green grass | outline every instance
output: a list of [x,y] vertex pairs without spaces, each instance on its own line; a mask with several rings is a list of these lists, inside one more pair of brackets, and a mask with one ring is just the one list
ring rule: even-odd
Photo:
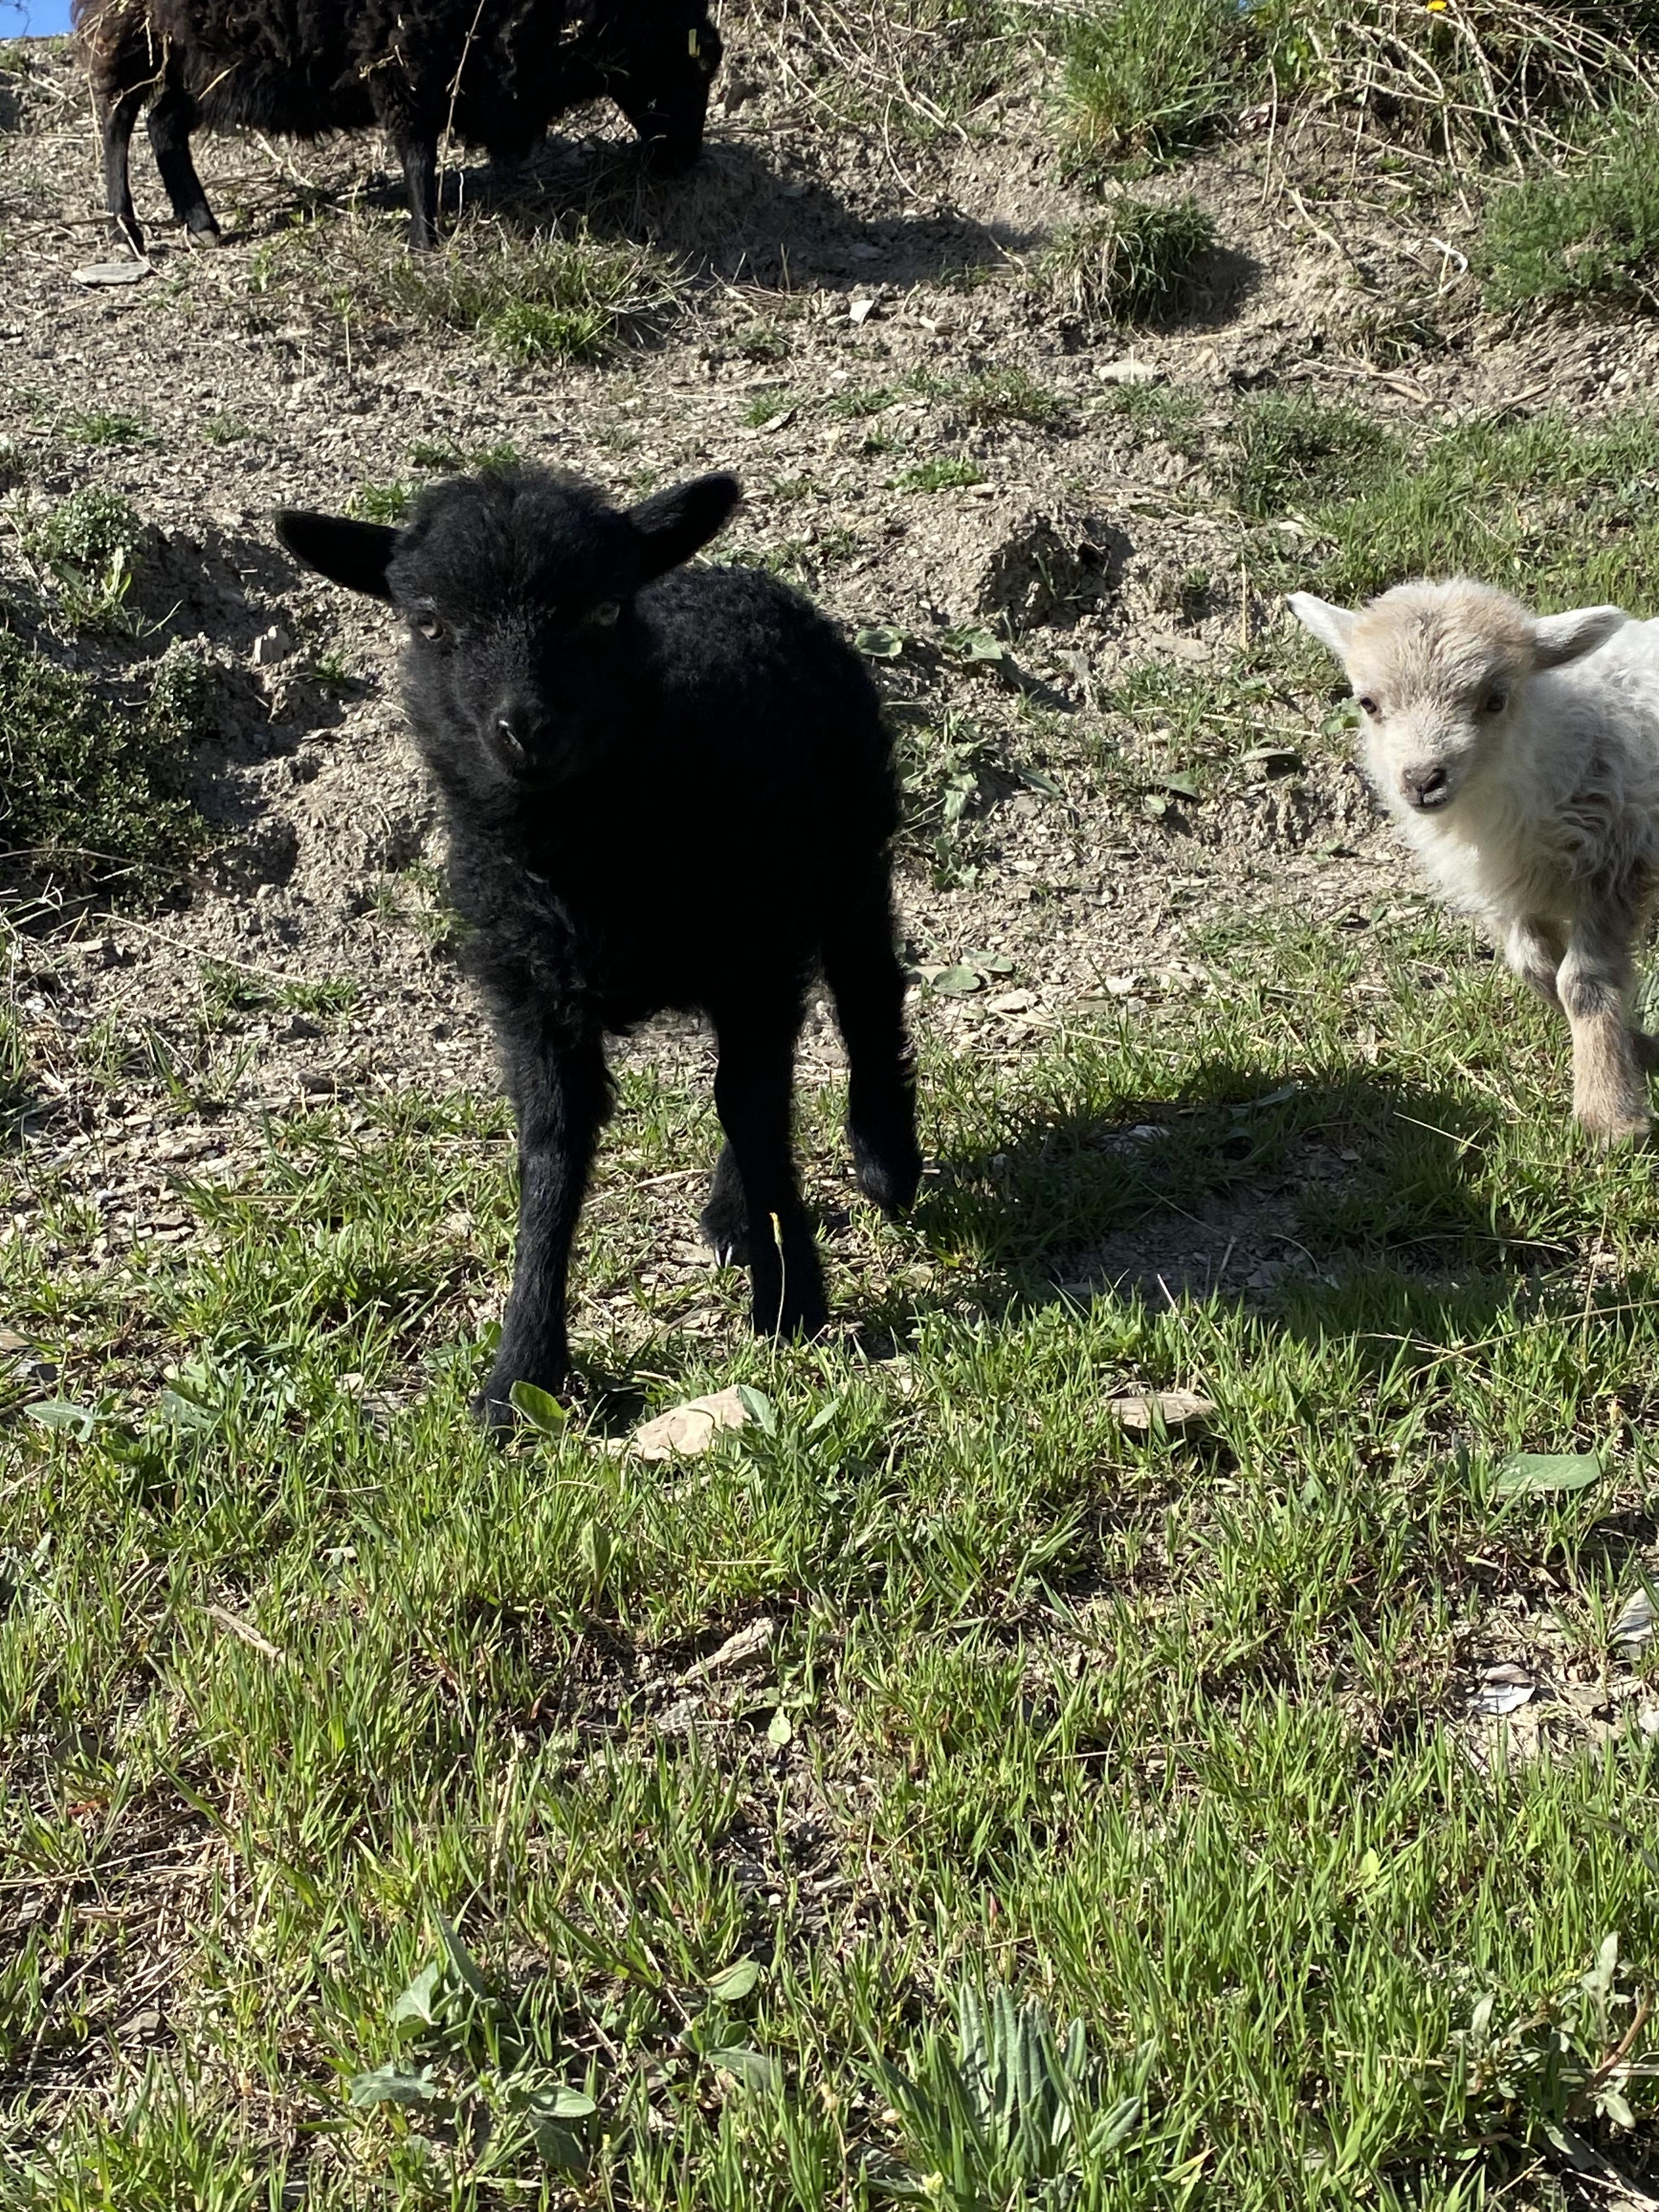
[[1478,255],[1486,298],[1498,309],[1534,303],[1583,303],[1652,308],[1659,302],[1659,121],[1648,118],[1597,135],[1583,161],[1564,173],[1544,173],[1494,196],[1486,211]]
[[83,678],[0,628],[0,869],[9,879],[52,884],[72,891],[121,888],[127,895],[152,896],[167,888],[210,838],[209,827],[181,790],[190,744],[204,732],[211,700],[211,676],[187,647],[176,644],[149,671],[148,696],[136,709],[117,706]]
[[474,336],[509,361],[529,367],[544,361],[599,359],[660,324],[678,295],[678,279],[666,263],[646,248],[599,237],[584,228],[524,239],[478,228],[453,242],[428,269],[404,256],[388,264],[380,276],[392,306],[408,314]]
[[59,433],[71,442],[95,448],[158,446],[162,442],[158,434],[139,416],[121,411],[70,411],[58,419]]
[[981,425],[1015,422],[1037,428],[1050,428],[1065,418],[1067,404],[1060,395],[1018,367],[1004,366],[988,369],[967,380],[953,394],[957,406],[969,422]]
[[131,503],[119,495],[94,486],[76,490],[39,515],[29,516],[20,531],[25,548],[52,577],[58,612],[71,628],[91,630],[121,628],[126,621],[125,603],[142,562],[146,527]]
[[1190,301],[1204,265],[1216,248],[1217,234],[1213,221],[1193,199],[1152,204],[1126,196],[1115,198],[1103,213],[1060,234],[1043,259],[1042,276],[1060,302],[1092,327],[1146,323],[1176,313]]
[[[1564,413],[1548,413],[1520,423],[1476,421],[1441,433],[1356,488],[1352,496],[1316,498],[1304,507],[1316,532],[1310,550],[1285,563],[1285,571],[1313,575],[1326,595],[1352,600],[1413,574],[1475,574],[1509,587],[1543,611],[1602,601],[1620,603],[1639,616],[1656,612],[1653,578],[1659,573],[1659,418],[1633,410],[1586,426]],[[1300,505],[1293,477],[1279,477],[1272,495]]]
[[405,520],[416,495],[416,488],[405,480],[398,479],[386,483],[365,483],[359,485],[348,501],[348,513],[362,520],[384,525],[396,525]]
[[1258,521],[1360,490],[1384,479],[1398,483],[1403,472],[1400,446],[1386,429],[1357,409],[1327,404],[1310,394],[1271,392],[1248,396],[1237,408],[1233,424],[1235,454],[1231,471],[1231,488],[1242,514]]
[[974,485],[985,480],[984,471],[971,459],[960,456],[937,456],[904,470],[894,482],[896,489],[929,493]]
[[1243,104],[1254,57],[1252,26],[1234,0],[1109,0],[1069,21],[1064,83],[1073,160],[1085,173],[1098,173],[1125,160],[1144,164],[1166,162],[1194,151]]
[[[926,1056],[927,1137],[941,1168],[909,1227],[884,1229],[860,1205],[839,1240],[835,1303],[866,1335],[773,1352],[744,1338],[736,1282],[661,1268],[718,1136],[708,1098],[629,1074],[580,1243],[578,1336],[590,1388],[562,1432],[493,1452],[466,1419],[512,1224],[502,1113],[405,1092],[269,1123],[262,1152],[228,1185],[179,1179],[186,1238],[128,1249],[62,1164],[27,1167],[32,1235],[0,1244],[8,1323],[63,1364],[53,1425],[11,1415],[0,1671],[6,2170],[21,2207],[599,2205],[615,2208],[876,2206],[905,2183],[952,2212],[1049,2203],[1097,2208],[1549,2205],[1560,2125],[1650,2173],[1654,2087],[1615,2055],[1659,1964],[1659,1897],[1643,1844],[1659,1814],[1659,1749],[1636,1723],[1654,1690],[1606,1641],[1647,1545],[1657,1496],[1659,1193],[1639,1160],[1593,1160],[1570,1134],[1561,1036],[1455,932],[1410,918],[1325,936],[1276,914],[1203,944],[1214,988],[1203,1007],[1073,1026],[1018,1073],[969,1047]],[[1265,1304],[1218,1290],[1056,1297],[1103,1236],[1138,1232],[1152,1267],[1206,1207],[1246,1207],[1264,1190],[1305,1256]],[[653,1467],[604,1448],[642,1408],[738,1380],[766,1414],[692,1468]],[[1613,1695],[1598,1736],[1551,1705],[1540,1757],[1465,1717],[1480,1668],[1498,1656]],[[1129,1436],[1106,1409],[1115,1392],[1180,1385],[1215,1401],[1208,1439]],[[1603,1453],[1588,1488],[1509,1498],[1494,1471],[1510,1449]],[[815,1194],[843,1191],[837,1096],[805,1091],[801,1140]],[[691,1662],[763,1615],[776,1630],[750,1665],[697,1678]],[[1606,2063],[1640,2130],[1577,2094]],[[675,1326],[714,1299],[712,1340]],[[994,2081],[1026,2051],[1005,2116]],[[1583,1987],[1610,1933],[1622,1962]]]

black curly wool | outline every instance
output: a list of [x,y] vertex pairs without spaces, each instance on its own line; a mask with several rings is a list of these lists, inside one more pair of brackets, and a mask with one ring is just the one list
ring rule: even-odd
[[468,961],[488,1000],[520,1129],[520,1217],[514,1282],[483,1410],[503,1421],[515,1380],[556,1391],[567,1377],[566,1287],[569,1248],[599,1128],[612,1103],[603,1040],[669,1007],[706,1012],[717,1036],[716,1103],[726,1138],[702,1225],[719,1255],[748,1259],[757,1330],[811,1334],[826,1317],[820,1263],[794,1172],[790,1130],[793,1054],[809,981],[820,969],[831,990],[850,1061],[848,1132],[861,1188],[890,1212],[910,1203],[921,1174],[887,854],[897,814],[889,743],[872,684],[856,653],[802,596],[745,568],[681,566],[719,531],[739,494],[732,477],[705,477],[619,511],[587,485],[520,467],[442,483],[424,493],[404,530],[290,512],[277,525],[290,551],[340,584],[391,600],[410,621],[403,692],[416,739],[442,794],[449,836],[451,897],[467,929]]
[[668,173],[690,167],[700,149],[708,88],[722,49],[702,0],[74,0],[73,20],[99,106],[108,213],[135,245],[142,245],[127,176],[129,141],[138,114],[148,106],[147,129],[173,214],[200,240],[217,237],[217,227],[191,157],[192,131],[246,128],[302,138],[377,125],[389,133],[406,177],[415,246],[434,243],[436,145],[447,130],[506,162],[526,155],[555,116],[604,94],[612,97],[637,131],[654,164]]

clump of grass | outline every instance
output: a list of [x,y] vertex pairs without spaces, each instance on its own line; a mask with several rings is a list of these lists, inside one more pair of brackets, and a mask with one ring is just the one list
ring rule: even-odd
[[487,248],[458,241],[429,268],[405,258],[391,265],[386,281],[396,303],[424,320],[479,337],[496,352],[517,363],[597,359],[626,340],[641,336],[672,305],[678,289],[676,276],[660,258],[633,245],[601,240],[583,228],[568,237],[554,233],[524,242],[506,236]]
[[957,404],[967,420],[979,425],[1018,421],[1037,427],[1050,427],[1066,412],[1065,401],[1050,388],[1038,383],[1025,370],[1014,367],[993,368],[970,379],[956,396]]
[[1056,240],[1043,264],[1048,283],[1060,301],[1092,327],[1150,322],[1178,311],[1192,299],[1200,268],[1217,246],[1214,222],[1193,198],[1155,204],[1127,196],[1115,199],[1103,213],[1066,231]]
[[737,351],[745,358],[757,362],[775,362],[787,356],[790,349],[789,337],[775,324],[757,321],[746,325],[738,335],[733,342]]
[[15,633],[0,629],[0,873],[14,880],[33,878],[78,893],[128,878],[150,889],[183,867],[206,841],[207,824],[179,790],[188,746],[204,732],[211,696],[212,676],[186,647],[176,643],[155,666],[147,702],[137,711],[122,710],[104,698],[82,677],[31,649]]
[[1329,405],[1307,394],[1267,393],[1251,396],[1240,404],[1235,423],[1236,455],[1231,468],[1232,489],[1241,512],[1252,520],[1264,520],[1363,490],[1382,477],[1399,456],[1393,436],[1370,418],[1350,408]]
[[902,472],[892,487],[897,490],[932,493],[945,489],[968,487],[985,481],[983,471],[969,459],[956,456],[939,456],[928,459]]
[[208,416],[201,425],[201,435],[209,444],[222,445],[240,442],[255,434],[251,427],[243,419],[231,412],[221,411]]
[[204,1005],[210,1019],[220,1023],[232,1016],[283,1012],[331,1018],[349,1012],[361,996],[357,984],[343,979],[286,979],[216,960],[206,960],[200,964]]
[[1074,20],[1068,37],[1064,83],[1074,167],[1087,175],[1128,160],[1142,166],[1171,161],[1195,149],[1242,105],[1254,42],[1247,15],[1234,0],[1119,0]]
[[1486,215],[1478,254],[1486,301],[1495,307],[1562,301],[1659,307],[1659,121],[1644,118],[1595,141],[1591,158],[1563,172],[1539,175],[1493,198]]
[[743,418],[747,427],[753,428],[762,428],[795,404],[787,392],[775,389],[755,394],[745,407]]
[[383,525],[395,525],[405,519],[415,496],[415,488],[404,480],[398,479],[385,483],[365,483],[360,485],[349,500],[347,512],[358,519]]
[[1206,448],[1201,423],[1205,404],[1203,395],[1189,387],[1152,383],[1131,384],[1113,387],[1107,400],[1110,411],[1121,416],[1139,429],[1152,432],[1172,450],[1192,460],[1200,458]]
[[141,418],[130,413],[102,410],[85,411],[76,410],[62,416],[58,427],[63,435],[73,442],[95,448],[143,446],[155,447],[161,442],[158,434]]
[[118,495],[91,486],[69,495],[25,531],[26,549],[52,574],[62,612],[73,626],[82,628],[109,627],[117,622],[142,560],[145,527],[130,503]]

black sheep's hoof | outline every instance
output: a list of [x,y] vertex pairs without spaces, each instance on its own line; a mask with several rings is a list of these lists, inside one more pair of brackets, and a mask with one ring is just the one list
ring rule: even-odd
[[217,222],[210,216],[204,221],[191,221],[186,227],[186,241],[192,249],[205,250],[219,247],[222,241],[222,234]]
[[699,1233],[714,1255],[717,1264],[725,1267],[748,1267],[750,1258],[747,1218],[741,1203],[731,1207],[720,1200],[711,1200],[699,1218]]
[[921,1179],[922,1160],[913,1142],[876,1148],[854,1135],[851,1139],[856,1179],[862,1192],[890,1217],[903,1215],[913,1204]]

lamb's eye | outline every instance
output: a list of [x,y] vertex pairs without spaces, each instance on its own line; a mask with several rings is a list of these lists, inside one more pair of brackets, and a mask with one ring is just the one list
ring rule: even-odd
[[420,635],[428,641],[437,641],[444,635],[444,625],[435,612],[429,608],[416,613],[416,626]]
[[588,611],[584,619],[588,626],[608,628],[615,625],[620,615],[620,603],[614,601],[599,602]]
[[1486,696],[1483,703],[1483,709],[1486,714],[1495,716],[1504,711],[1508,702],[1508,695],[1503,689],[1493,689]]
[[1369,717],[1375,717],[1378,711],[1378,703],[1374,697],[1368,695],[1359,696],[1357,702],[1362,713]]

